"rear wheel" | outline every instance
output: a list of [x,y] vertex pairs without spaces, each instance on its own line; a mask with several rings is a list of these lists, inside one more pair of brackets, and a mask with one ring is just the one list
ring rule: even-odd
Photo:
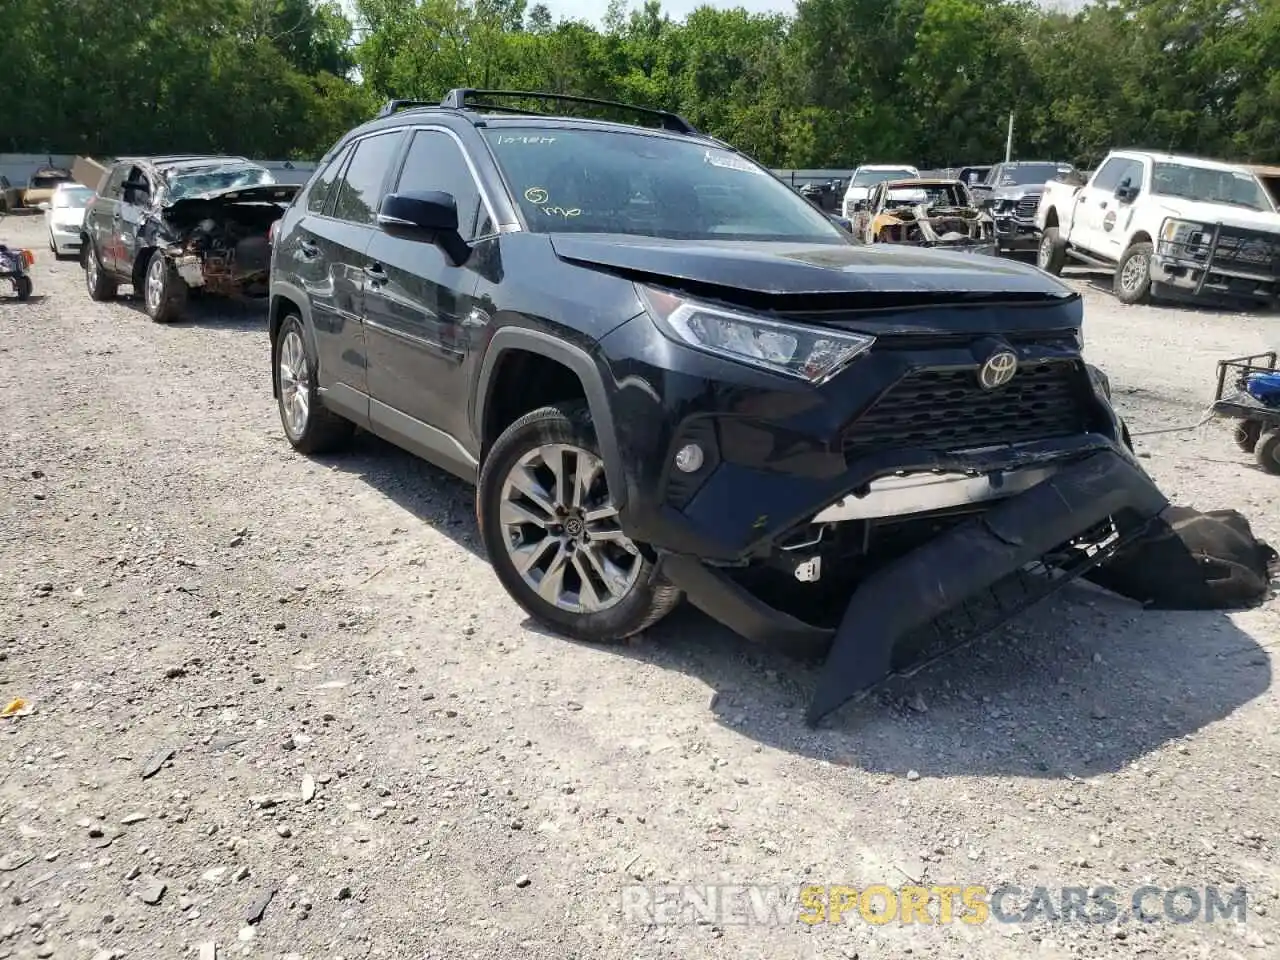
[[1149,298],[1151,285],[1150,268],[1153,247],[1151,243],[1141,242],[1130,245],[1121,258],[1114,275],[1113,288],[1116,297],[1122,302],[1128,304],[1136,304],[1144,302]]
[[1262,423],[1256,420],[1241,420],[1235,425],[1233,439],[1242,451],[1249,453],[1254,453],[1261,435]]
[[533,618],[565,635],[590,642],[617,642],[648,628],[676,607],[681,595],[677,588],[657,576],[651,556],[622,531],[587,408],[581,401],[538,408],[516,421],[498,438],[483,465],[478,487],[478,511],[482,538],[499,580],[511,595]]
[[117,294],[119,285],[102,270],[99,256],[92,243],[86,243],[84,247],[84,262],[86,285],[90,298],[95,301],[102,301],[113,299]]
[[354,425],[325,407],[319,400],[315,361],[309,352],[301,319],[295,313],[284,318],[277,343],[274,373],[279,412],[286,437],[294,448],[308,455],[327,453],[340,447],[354,434]]
[[1066,262],[1066,244],[1062,241],[1059,229],[1055,227],[1046,227],[1042,234],[1037,253],[1037,265],[1043,270],[1055,276],[1061,274]]
[[143,288],[145,310],[155,323],[168,323],[179,319],[186,304],[187,286],[162,252],[158,249],[153,251],[145,271]]
[[14,283],[16,296],[19,301],[25,301],[29,299],[33,290],[33,283],[30,277],[24,275],[15,278]]
[[1273,427],[1262,433],[1258,441],[1254,452],[1257,462],[1266,471],[1273,474],[1280,474],[1280,428]]

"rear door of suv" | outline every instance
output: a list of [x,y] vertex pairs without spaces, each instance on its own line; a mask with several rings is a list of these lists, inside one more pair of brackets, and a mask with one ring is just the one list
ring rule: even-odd
[[363,319],[366,278],[364,253],[374,235],[376,214],[405,132],[398,129],[369,135],[355,142],[331,163],[308,192],[305,215],[283,240],[278,259],[308,293],[320,372],[320,383],[335,406],[358,407],[350,411],[363,421],[367,418],[366,346]]
[[[434,242],[392,236],[378,230],[365,254],[370,277],[366,291],[365,310],[372,420],[380,420],[431,459],[468,462],[469,454],[462,453],[458,439],[467,436],[469,387],[464,364],[487,321],[473,297],[480,278],[474,266],[483,259],[483,251],[475,251],[469,263],[456,267]],[[474,245],[496,235],[496,218],[470,168],[462,146],[454,133],[439,126],[415,129],[393,189],[396,193],[446,192],[456,200],[461,238]]]
[[114,272],[115,253],[112,247],[112,225],[119,212],[122,184],[131,164],[118,163],[105,174],[86,213],[84,229],[89,239],[89,256],[96,252],[101,268],[109,272]]

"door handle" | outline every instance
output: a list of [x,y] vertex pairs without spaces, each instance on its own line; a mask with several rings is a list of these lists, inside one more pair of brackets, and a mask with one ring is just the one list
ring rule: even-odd
[[312,259],[319,256],[320,252],[319,247],[315,244],[304,240],[299,242],[299,249],[303,256],[308,259]]
[[375,284],[384,283],[389,279],[388,275],[382,267],[378,264],[372,264],[364,267],[363,270],[366,276]]

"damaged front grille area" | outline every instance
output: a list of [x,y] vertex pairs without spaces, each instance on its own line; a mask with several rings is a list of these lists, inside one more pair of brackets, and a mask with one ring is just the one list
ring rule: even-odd
[[1087,376],[1080,362],[1072,360],[1050,360],[1024,365],[1007,385],[989,390],[979,385],[975,368],[915,370],[903,377],[844,431],[842,450],[850,460],[891,449],[914,448],[945,452],[1078,435],[1088,431],[1092,422]]

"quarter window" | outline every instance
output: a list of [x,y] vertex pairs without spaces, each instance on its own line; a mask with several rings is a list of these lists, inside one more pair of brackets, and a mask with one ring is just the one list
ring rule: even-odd
[[449,135],[439,131],[420,130],[415,133],[396,187],[398,193],[441,191],[449,194],[454,198],[458,212],[459,232],[468,241],[493,233],[494,227],[483,204],[480,192],[460,147]]
[[399,131],[369,137],[358,142],[349,165],[338,188],[333,211],[333,217],[355,223],[374,224],[383,194],[383,184],[400,142]]

